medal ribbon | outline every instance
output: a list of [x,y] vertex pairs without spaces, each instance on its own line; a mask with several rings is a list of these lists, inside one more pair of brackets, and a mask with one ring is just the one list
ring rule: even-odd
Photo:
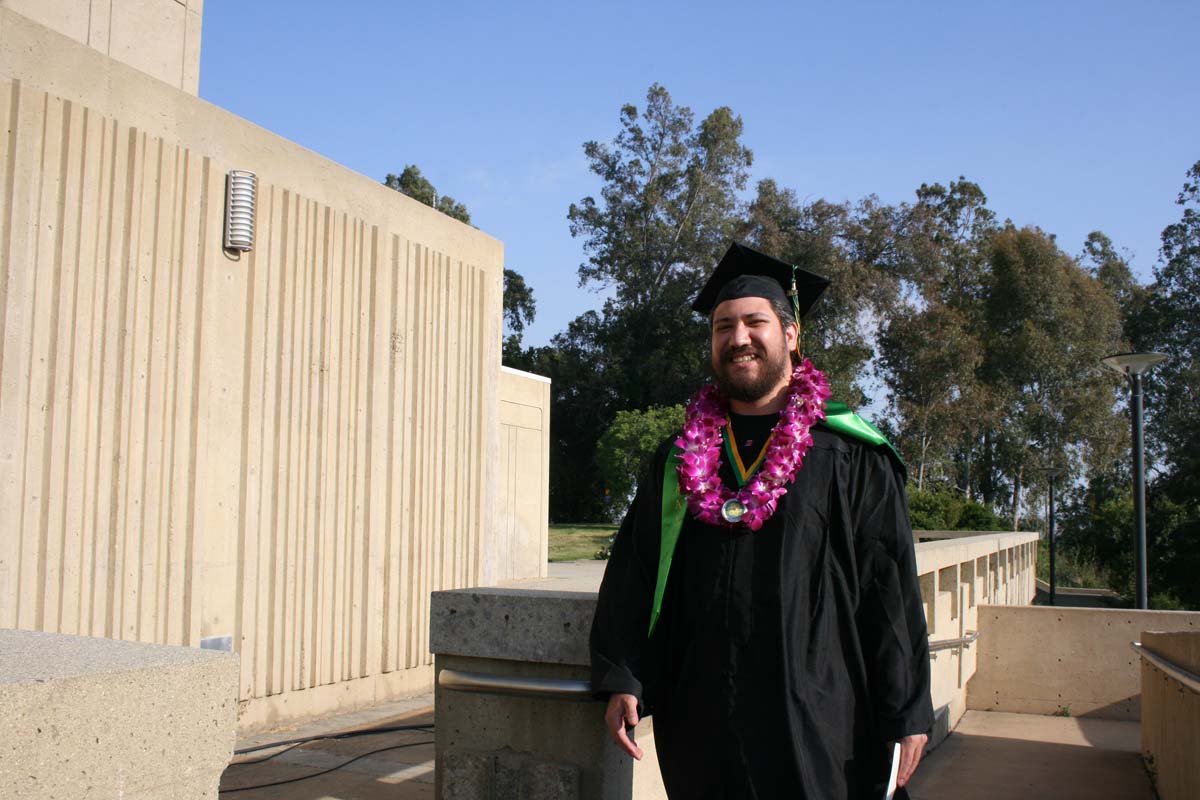
[[741,458],[733,432],[731,422],[727,422],[723,429],[723,440],[727,456],[739,488],[744,487],[749,480],[762,464],[774,433],[772,432],[760,450],[757,459],[747,468]]

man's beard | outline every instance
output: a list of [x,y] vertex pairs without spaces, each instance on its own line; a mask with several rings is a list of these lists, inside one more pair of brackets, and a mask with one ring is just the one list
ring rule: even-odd
[[[726,398],[742,402],[756,402],[777,388],[788,373],[791,359],[786,351],[778,357],[774,357],[771,353],[759,350],[750,344],[728,352],[722,355],[718,366],[714,368],[714,374],[718,387]],[[731,359],[748,353],[758,355],[762,366],[757,378],[730,375],[728,371]]]

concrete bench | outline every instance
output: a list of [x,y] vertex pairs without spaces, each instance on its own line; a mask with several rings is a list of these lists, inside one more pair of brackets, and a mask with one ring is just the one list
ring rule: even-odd
[[130,800],[216,798],[221,774],[231,757],[235,739],[238,660],[234,655],[197,649],[17,630],[0,630],[0,782],[5,797],[29,799],[108,797]]

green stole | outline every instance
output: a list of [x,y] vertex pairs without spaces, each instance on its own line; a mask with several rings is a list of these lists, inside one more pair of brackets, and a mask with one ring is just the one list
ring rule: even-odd
[[[677,470],[680,463],[680,450],[673,446],[664,467],[661,515],[661,538],[658,568],[649,625],[648,636],[652,634],[659,618],[671,563],[687,511],[687,504],[679,489],[679,478]],[[882,445],[887,447],[903,468],[903,461],[898,452],[878,429],[849,409],[848,404],[830,401],[826,403],[824,426],[836,432],[873,445]]]

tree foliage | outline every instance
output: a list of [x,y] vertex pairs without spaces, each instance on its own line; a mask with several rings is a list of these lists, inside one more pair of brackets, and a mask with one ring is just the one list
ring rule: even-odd
[[1148,435],[1161,470],[1152,485],[1149,499],[1148,526],[1152,591],[1173,590],[1182,602],[1200,609],[1200,525],[1200,160],[1189,169],[1177,201],[1182,213],[1179,220],[1167,226],[1162,233],[1161,263],[1157,269],[1144,327],[1147,347],[1164,353],[1168,358],[1149,373],[1146,391],[1149,418]]
[[423,176],[417,165],[407,165],[400,175],[388,174],[382,182],[387,186],[466,224],[471,224],[471,217],[464,204],[447,195],[439,195],[431,182]]
[[649,88],[643,108],[628,104],[619,111],[617,136],[609,143],[587,141],[583,150],[593,173],[602,181],[599,197],[587,196],[570,206],[568,217],[572,235],[582,240],[586,260],[578,269],[579,282],[608,295],[601,307],[578,317],[546,347],[524,352],[519,362],[552,378],[552,464],[569,471],[551,482],[551,516],[558,521],[603,518],[603,485],[596,462],[598,440],[619,411],[679,404],[698,388],[708,370],[706,323],[690,311],[690,301],[738,225],[740,208],[737,193],[744,188],[752,155],[740,142],[743,122],[727,108],[717,108],[697,124],[692,110],[676,104],[664,88],[656,84]]
[[683,425],[685,412],[683,404],[643,410],[617,411],[613,422],[598,441],[597,460],[600,474],[604,483],[610,518],[618,520],[623,516],[639,483],[643,480],[653,480],[657,477],[647,473],[656,449],[669,437],[678,434]]
[[831,285],[803,322],[802,332],[804,352],[828,374],[835,396],[858,407],[865,401],[866,391],[861,379],[874,351],[873,330],[878,320],[895,304],[903,276],[913,269],[897,240],[901,211],[881,204],[872,196],[855,205],[830,203],[823,200],[800,204],[794,191],[767,179],[758,184],[757,193],[739,233],[763,251],[831,279]]
[[871,195],[853,203],[805,198],[767,176],[758,181],[748,202],[741,202],[752,162],[738,115],[724,106],[699,119],[655,83],[640,104],[621,107],[613,140],[585,142],[584,153],[601,187],[568,208],[569,231],[584,245],[578,280],[604,298],[543,347],[512,351],[510,362],[552,378],[551,514],[558,521],[600,520],[621,506],[647,453],[671,432],[670,414],[707,378],[707,323],[689,310],[691,301],[731,238],[743,240],[766,252],[832,278],[833,285],[803,324],[804,352],[829,374],[836,396],[856,406],[885,392],[888,417],[880,421],[908,459],[914,521],[919,527],[982,528],[1036,524],[1045,499],[1047,465],[1062,469],[1064,547],[1121,588],[1131,574],[1128,425],[1123,384],[1097,366],[1101,357],[1126,349],[1159,349],[1170,356],[1148,379],[1147,397],[1153,483],[1150,494],[1151,574],[1166,601],[1200,604],[1200,592],[1179,588],[1200,567],[1200,403],[1200,161],[1189,170],[1178,200],[1182,216],[1163,231],[1161,258],[1152,286],[1139,286],[1127,255],[1102,231],[1092,231],[1072,258],[1042,229],[999,221],[982,188],[966,178],[920,184],[911,201],[890,205]]
[[503,362],[511,366],[510,361],[519,360],[522,346],[522,338],[526,325],[532,323],[536,314],[536,301],[532,291],[521,274],[514,270],[505,268],[503,274],[503,316],[505,331],[503,346]]
[[1115,300],[1096,279],[1058,249],[1052,238],[1034,228],[1018,229],[1010,225],[992,237],[984,317],[986,321],[985,354],[980,373],[993,392],[1004,400],[999,427],[994,431],[995,460],[1011,485],[1013,528],[1017,527],[1022,489],[1031,471],[1050,464],[1065,470],[1068,479],[1080,476],[1086,464],[1095,463],[1097,450],[1105,452],[1103,432],[1118,427],[1114,411],[1117,386],[1098,366],[1099,360],[1121,346],[1121,319]]
[[991,510],[979,503],[966,499],[956,492],[945,489],[924,491],[910,487],[908,491],[910,521],[914,530],[935,531],[961,530],[980,531],[994,531],[1003,530],[1003,521]]

